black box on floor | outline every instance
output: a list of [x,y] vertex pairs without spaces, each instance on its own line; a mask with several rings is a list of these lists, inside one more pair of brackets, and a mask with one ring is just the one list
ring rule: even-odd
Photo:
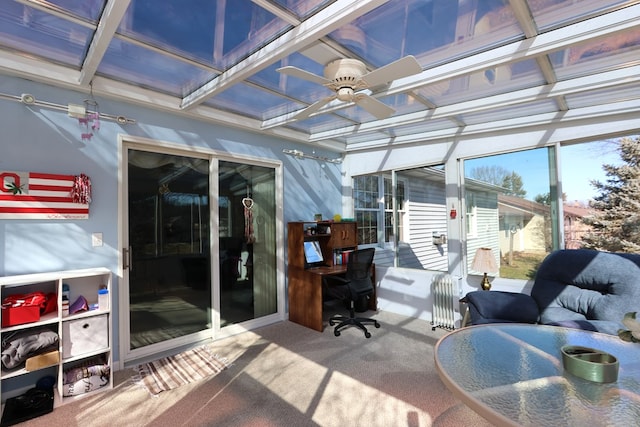
[[22,395],[7,399],[0,423],[2,427],[14,425],[37,417],[53,411],[54,400],[53,393],[53,389],[47,390],[32,388]]

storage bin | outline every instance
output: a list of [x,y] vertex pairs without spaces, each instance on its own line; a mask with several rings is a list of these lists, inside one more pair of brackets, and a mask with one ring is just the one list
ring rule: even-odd
[[72,320],[63,321],[63,358],[68,358],[109,348],[108,325],[108,321],[107,314]]
[[24,306],[12,307],[2,307],[2,321],[1,323],[2,327],[6,327],[24,324],[39,321],[40,319],[40,306]]

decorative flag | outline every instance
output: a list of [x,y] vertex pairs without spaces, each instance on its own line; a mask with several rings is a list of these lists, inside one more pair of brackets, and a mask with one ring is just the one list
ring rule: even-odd
[[0,171],[0,219],[87,219],[89,212],[90,193],[91,187],[89,178],[83,174],[79,176],[28,172]]

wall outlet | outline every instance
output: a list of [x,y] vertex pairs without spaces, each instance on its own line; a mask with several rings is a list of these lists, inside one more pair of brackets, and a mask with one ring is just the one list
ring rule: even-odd
[[92,246],[95,247],[99,247],[103,246],[103,233],[99,232],[95,232],[97,233],[92,233]]

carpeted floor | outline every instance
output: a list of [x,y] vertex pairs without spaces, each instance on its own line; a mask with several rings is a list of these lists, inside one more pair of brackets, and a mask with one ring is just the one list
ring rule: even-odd
[[215,376],[163,392],[154,397],[131,380],[133,369],[115,372],[115,389],[70,403],[28,423],[29,427],[52,426],[160,426],[273,427],[277,426],[430,427],[490,426],[487,422],[456,399],[441,382],[434,368],[433,348],[438,339],[447,332],[440,330],[432,331],[429,322],[382,312],[374,314],[383,326],[379,329],[371,329],[372,338],[366,339],[359,330],[352,328],[345,330],[340,337],[335,337],[330,327],[320,333],[287,321],[216,341],[208,346],[213,353],[226,357],[230,366]]

